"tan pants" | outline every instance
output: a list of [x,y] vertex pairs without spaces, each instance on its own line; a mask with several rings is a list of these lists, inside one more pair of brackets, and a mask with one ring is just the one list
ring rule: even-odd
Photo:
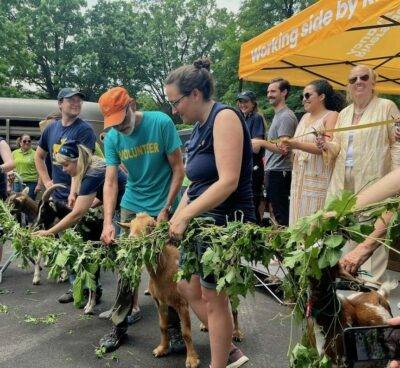
[[[382,281],[383,277],[382,277],[385,273],[387,268],[388,262],[389,251],[387,247],[380,245],[375,251],[371,257],[361,266],[361,270],[365,271],[372,275],[372,277],[369,277],[363,274],[362,278],[368,281]],[[344,189],[354,192],[354,182],[353,167],[345,167],[345,174]],[[343,249],[343,254],[348,253],[356,247],[357,243],[353,241],[348,241]]]

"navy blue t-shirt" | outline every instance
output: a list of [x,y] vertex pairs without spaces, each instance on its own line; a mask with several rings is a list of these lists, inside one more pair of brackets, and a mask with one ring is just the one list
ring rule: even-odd
[[[7,196],[7,175],[4,173],[0,173],[0,199],[5,200]],[[0,164],[1,166],[4,162],[1,157],[1,154],[0,156]],[[1,136],[0,138],[0,142],[4,140]]]
[[[245,122],[250,134],[251,139],[255,138],[259,138],[264,139],[265,137],[265,127],[263,119],[261,115],[256,112],[252,112],[245,116]],[[260,149],[259,153],[253,153],[253,165],[256,165],[263,169],[263,165],[262,161],[265,153],[265,149]]]
[[[218,171],[216,166],[214,149],[213,134],[213,130],[215,118],[218,112],[229,107],[225,106],[220,103],[215,103],[206,122],[201,126],[198,122],[194,128],[188,145],[186,171],[187,176],[191,183],[187,192],[190,201],[194,200],[207,190],[210,186],[218,180]],[[217,225],[224,225],[227,219],[230,221],[241,218],[240,210],[244,216],[244,221],[255,221],[255,211],[252,196],[252,172],[253,168],[252,159],[252,146],[249,132],[244,122],[242,114],[233,109],[236,112],[242,124],[244,136],[243,147],[243,153],[240,177],[237,189],[221,204],[210,211],[207,215],[212,216],[215,220]]]
[[62,166],[54,163],[55,154],[57,153],[61,145],[67,141],[74,140],[94,151],[95,147],[96,137],[93,128],[86,122],[79,118],[77,118],[72,125],[66,127],[62,125],[61,120],[58,120],[53,123],[48,125],[41,136],[38,145],[49,154],[52,160],[52,177],[53,183],[60,183],[66,185],[69,189],[55,189],[53,196],[54,198],[60,201],[67,201],[70,189],[71,177],[62,171]]
[[[101,166],[94,168],[89,168],[85,174],[82,180],[79,192],[79,196],[83,196],[91,194],[96,193],[96,198],[103,202],[103,187],[105,179],[106,169],[106,165],[104,162]],[[120,202],[125,191],[125,187],[127,180],[126,174],[119,169],[118,172],[118,187],[117,206],[117,210],[120,206]]]

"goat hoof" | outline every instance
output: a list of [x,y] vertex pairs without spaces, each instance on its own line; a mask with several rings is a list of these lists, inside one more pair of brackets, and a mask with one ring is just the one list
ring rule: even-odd
[[208,330],[203,323],[200,323],[200,327],[199,325],[201,331],[206,332],[208,332]]
[[235,330],[233,333],[233,341],[238,342],[239,342],[243,341],[244,337],[244,334],[239,330]]
[[67,281],[68,279],[68,274],[66,270],[62,270],[60,275],[57,281],[57,283],[63,283]]
[[186,361],[186,368],[197,368],[199,365],[200,361],[197,356],[187,356]]
[[39,280],[38,278],[34,278],[32,282],[33,285],[40,285],[41,281],[39,277]]
[[159,345],[158,347],[153,350],[153,353],[154,357],[160,357],[165,356],[167,355],[169,351],[168,346]]
[[88,309],[90,308],[86,309],[85,307],[84,311],[84,315],[93,315],[94,313],[93,309],[92,308]]

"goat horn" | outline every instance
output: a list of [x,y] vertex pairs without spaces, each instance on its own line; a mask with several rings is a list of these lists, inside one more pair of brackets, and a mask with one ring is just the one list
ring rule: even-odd
[[54,185],[47,189],[46,190],[43,194],[42,199],[43,202],[48,202],[50,198],[51,195],[54,191],[55,190],[59,188],[63,188],[67,189],[67,186],[66,186],[62,184],[54,184]]

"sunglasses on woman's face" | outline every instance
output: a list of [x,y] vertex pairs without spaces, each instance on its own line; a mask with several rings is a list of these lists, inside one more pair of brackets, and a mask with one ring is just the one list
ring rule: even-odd
[[22,140],[22,143],[31,143],[31,140]]
[[312,95],[312,93],[307,92],[305,93],[301,96],[300,97],[301,100],[309,100]]
[[353,78],[349,78],[349,83],[351,84],[355,84],[359,78],[360,80],[365,82],[369,80],[369,74],[364,74],[366,75],[351,77]]

